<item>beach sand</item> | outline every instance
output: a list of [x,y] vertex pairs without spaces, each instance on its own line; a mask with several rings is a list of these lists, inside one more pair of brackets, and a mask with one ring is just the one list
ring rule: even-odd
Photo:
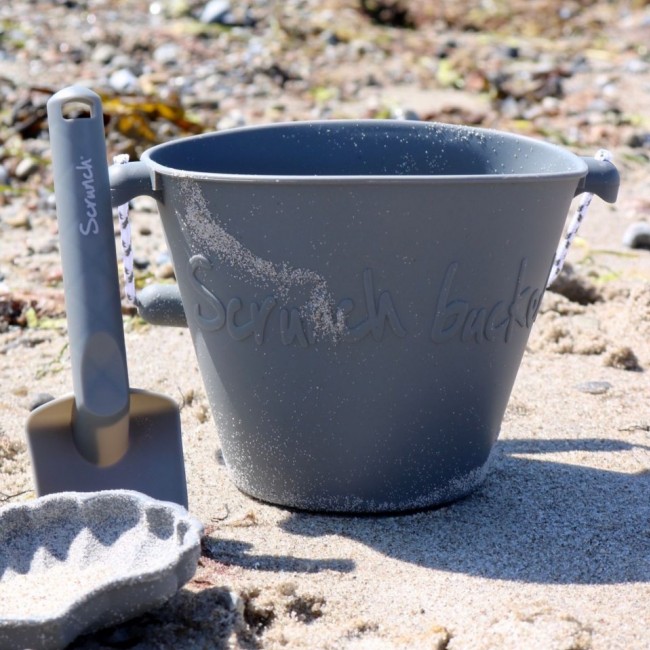
[[[205,525],[203,553],[196,575],[166,606],[134,621],[78,640],[73,648],[115,647],[126,640],[139,648],[347,648],[351,649],[438,648],[642,649],[649,645],[650,587],[650,383],[646,369],[650,364],[650,265],[646,251],[626,252],[611,243],[625,225],[617,215],[629,199],[622,198],[617,208],[596,202],[570,260],[582,290],[590,286],[608,298],[585,306],[548,291],[520,369],[486,481],[471,497],[438,509],[396,516],[354,517],[301,513],[260,503],[239,492],[231,482],[218,452],[219,444],[187,330],[128,324],[126,336],[132,385],[166,393],[181,403],[190,509]],[[22,433],[29,396],[42,390],[59,395],[71,390],[65,338],[54,331],[23,334],[4,354],[0,450],[0,492],[7,495],[27,491],[11,501],[33,497]],[[618,276],[609,283],[591,283],[590,277],[614,266]]]
[[[261,503],[242,494],[229,479],[188,331],[147,326],[136,318],[124,319],[131,385],[171,396],[180,404],[190,509],[205,525],[202,555],[195,577],[167,605],[122,625],[79,638],[71,647],[86,650],[104,648],[379,650],[645,650],[650,644],[650,252],[621,244],[629,225],[649,220],[648,155],[648,11],[644,3],[594,3],[566,18],[559,15],[574,3],[549,3],[548,34],[525,32],[536,25],[538,3],[512,3],[512,21],[481,4],[486,32],[476,32],[476,13],[442,2],[448,15],[407,32],[372,24],[346,0],[286,2],[286,15],[272,16],[265,2],[252,3],[262,18],[258,27],[197,31],[197,19],[156,14],[166,3],[94,3],[74,13],[54,2],[46,22],[33,21],[33,3],[11,2],[11,11],[31,29],[2,32],[10,56],[0,62],[0,84],[9,89],[18,118],[26,108],[36,113],[47,89],[33,89],[35,70],[56,90],[79,79],[105,89],[122,56],[149,60],[134,99],[174,90],[179,79],[190,85],[190,110],[220,126],[288,119],[395,115],[408,109],[423,119],[481,124],[546,138],[590,156],[602,145],[610,149],[621,174],[620,197],[614,206],[596,199],[554,290],[546,293],[514,386],[486,481],[472,496],[437,509],[395,516],[356,517],[301,513]],[[20,312],[34,303],[37,312],[1,314],[12,325],[0,331],[0,506],[34,498],[24,432],[29,409],[46,394],[58,397],[72,391],[53,209],[38,198],[50,184],[46,137],[34,138],[25,124],[24,138],[10,132],[3,142],[3,168],[13,179],[13,190],[0,200],[2,309]],[[157,274],[164,265],[153,261],[165,247],[158,216],[140,199],[132,212],[135,251]],[[114,112],[109,151],[132,142],[116,129]],[[81,61],[74,62],[80,17],[87,21],[89,41],[78,42]],[[159,118],[153,126],[167,139],[177,136],[174,125]],[[35,156],[32,175],[18,174],[18,164]],[[178,48],[170,57],[161,47],[170,43]],[[281,80],[282,71],[304,78]]]

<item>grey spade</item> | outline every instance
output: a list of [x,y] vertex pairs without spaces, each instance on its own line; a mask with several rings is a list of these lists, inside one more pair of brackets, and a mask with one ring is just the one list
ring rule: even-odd
[[[187,496],[179,413],[176,403],[168,397],[129,387],[127,364],[121,310],[101,99],[91,90],[77,86],[62,90],[50,99],[47,106],[52,156],[74,394],[57,399],[38,408],[29,417],[26,429],[37,495],[68,491],[91,491],[107,489],[133,489],[158,499],[175,502],[187,508]],[[85,107],[84,117],[66,117],[75,105]]]

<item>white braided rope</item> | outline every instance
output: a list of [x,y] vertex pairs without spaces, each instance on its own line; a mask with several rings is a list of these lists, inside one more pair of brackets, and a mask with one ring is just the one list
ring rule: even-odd
[[[556,253],[552,268],[547,283],[547,288],[553,283],[560,273],[564,265],[570,248],[585,217],[595,194],[587,192],[584,193],[569,225],[565,236],[558,247]],[[613,159],[610,152],[604,149],[600,149],[594,156],[596,160],[609,162]]]
[[[129,219],[129,207],[128,202],[117,207],[117,212],[120,229],[123,258],[122,256],[124,278],[125,282],[125,295],[128,302],[132,304],[136,304],[136,294],[134,274],[133,255],[131,239],[131,229]],[[114,164],[126,164],[129,160],[129,154],[121,154],[115,156],[113,159]]]

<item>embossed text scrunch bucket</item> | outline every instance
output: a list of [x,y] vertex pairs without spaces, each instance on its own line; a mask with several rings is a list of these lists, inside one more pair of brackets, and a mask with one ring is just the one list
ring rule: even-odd
[[545,142],[494,131],[422,122],[374,121],[326,121],[289,123],[236,129],[174,141],[148,149],[140,161],[110,168],[114,206],[142,193],[156,197],[186,316],[219,435],[223,456],[237,487],[256,498],[281,505],[317,511],[370,512],[409,510],[447,502],[468,494],[483,480],[520,362],[539,307],[572,197],[590,191],[611,202],[616,198],[619,176],[611,163],[582,158]]

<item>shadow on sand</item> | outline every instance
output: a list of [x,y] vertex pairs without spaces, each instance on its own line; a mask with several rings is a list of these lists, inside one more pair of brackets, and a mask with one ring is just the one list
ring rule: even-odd
[[506,440],[498,443],[492,468],[485,483],[477,492],[463,500],[439,509],[405,515],[377,517],[349,517],[291,513],[281,526],[290,533],[309,536],[337,534],[361,542],[389,557],[434,569],[505,580],[555,584],[607,584],[633,582],[650,582],[650,472],[631,474],[547,460],[534,455],[575,451],[598,453],[626,452],[648,448],[612,440],[588,439],[584,440]]

